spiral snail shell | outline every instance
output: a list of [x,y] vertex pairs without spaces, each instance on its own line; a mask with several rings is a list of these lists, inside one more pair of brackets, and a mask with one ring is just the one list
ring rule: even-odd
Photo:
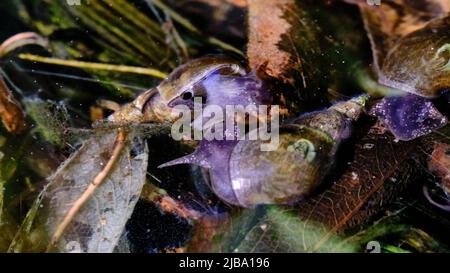
[[[240,141],[234,147],[228,160],[229,170],[229,182],[223,181],[219,183],[228,183],[233,191],[238,206],[249,207],[261,204],[288,204],[302,199],[311,194],[323,180],[333,163],[336,151],[343,140],[351,135],[352,121],[358,118],[362,111],[366,97],[360,97],[349,101],[340,103],[326,110],[307,114],[293,120],[288,124],[282,125],[280,129],[279,146],[275,151],[261,151],[259,141]],[[213,171],[211,175],[212,183],[217,183]],[[220,192],[215,192],[220,196]]]
[[351,132],[352,121],[358,118],[362,112],[367,96],[362,96],[346,102],[339,103],[326,110],[303,115],[280,127],[279,144],[277,149],[270,151],[261,151],[261,140],[221,141],[202,141],[196,151],[188,156],[171,161],[160,166],[165,167],[181,164],[195,164],[209,169],[211,187],[215,194],[227,203],[243,207],[250,207],[262,204],[285,204],[297,201],[311,194],[321,182],[332,165],[335,154],[341,142],[350,136]]
[[380,83],[421,97],[432,98],[438,97],[444,91],[450,88],[450,16],[434,20],[429,23],[423,28],[413,32],[400,39],[389,51],[382,65],[379,79]]

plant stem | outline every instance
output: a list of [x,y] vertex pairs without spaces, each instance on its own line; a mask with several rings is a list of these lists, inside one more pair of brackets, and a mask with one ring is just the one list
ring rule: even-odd
[[30,54],[19,54],[18,56],[20,59],[37,62],[58,65],[85,69],[100,70],[116,72],[131,73],[150,76],[158,78],[163,79],[168,75],[161,71],[155,69],[131,66],[109,64],[90,62],[71,60],[67,60],[54,58],[44,57],[36,55]]

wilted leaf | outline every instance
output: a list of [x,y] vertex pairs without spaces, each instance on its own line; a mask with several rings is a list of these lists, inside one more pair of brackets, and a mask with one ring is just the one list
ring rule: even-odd
[[323,237],[315,238],[314,249],[320,248],[334,234],[353,227],[363,223],[381,209],[383,205],[391,201],[409,183],[413,182],[414,166],[411,161],[418,144],[414,142],[395,142],[393,136],[389,133],[380,131],[380,124],[378,123],[371,127],[368,133],[357,142],[354,152],[354,158],[343,174],[327,189],[318,195],[299,204],[298,209],[300,218],[307,222],[311,221],[318,224],[318,228],[323,230]]
[[[187,252],[196,253],[207,253],[212,251],[219,252],[230,252],[228,244],[226,250],[223,245],[228,243],[233,244],[226,239],[236,240],[236,237],[229,236],[229,237],[223,240],[224,232],[224,227],[230,228],[231,223],[229,222],[230,218],[228,214],[217,215],[212,215],[203,217],[198,219],[194,224],[192,235],[187,245]],[[213,243],[220,244],[218,246]],[[242,229],[242,226],[238,227]]]
[[321,49],[318,36],[320,29],[311,19],[306,10],[302,10],[297,4],[295,0],[289,0],[275,1],[267,0],[265,1],[253,0],[248,2],[248,23],[249,27],[247,53],[249,61],[251,67],[256,68],[264,65],[264,69],[267,74],[282,81],[292,84],[301,79],[305,88],[309,83],[303,67],[305,60],[320,53]]
[[[55,251],[66,252],[112,252],[118,241],[139,197],[145,180],[147,164],[147,149],[146,144],[132,132],[128,135],[126,144],[113,168],[105,180],[75,216],[59,240]],[[56,229],[64,218],[69,210],[86,189],[108,161],[116,139],[116,132],[113,130],[93,136],[84,143],[82,147],[63,163],[56,173],[49,178],[49,184],[40,195],[27,216],[20,230],[10,248],[11,252],[35,251],[44,251]]]

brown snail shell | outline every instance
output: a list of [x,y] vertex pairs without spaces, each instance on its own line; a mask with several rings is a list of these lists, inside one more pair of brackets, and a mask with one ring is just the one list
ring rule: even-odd
[[213,55],[195,59],[178,67],[164,80],[159,84],[157,88],[163,100],[168,104],[178,97],[182,96],[182,94],[190,89],[194,88],[195,85],[205,79],[213,73],[218,72],[229,75],[234,74],[241,76],[247,74],[247,69],[242,64],[242,63],[235,59],[230,57],[219,55]]
[[423,97],[432,98],[439,96],[441,92],[450,88],[450,16],[438,19],[432,21],[423,28],[413,32],[400,39],[388,53],[383,63],[379,77],[380,83],[397,89]]
[[241,141],[234,148],[229,161],[230,167],[230,182],[240,206],[246,207],[261,204],[282,204],[297,201],[312,193],[327,172],[332,162],[336,143],[330,136],[316,129],[301,125],[291,125],[282,128],[279,146],[275,151],[262,152],[260,147],[261,141]]

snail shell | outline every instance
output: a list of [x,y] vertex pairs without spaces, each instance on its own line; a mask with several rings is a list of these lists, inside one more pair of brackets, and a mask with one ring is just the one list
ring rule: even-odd
[[196,90],[197,84],[209,78],[212,74],[217,72],[222,75],[231,75],[242,76],[247,74],[247,69],[237,60],[226,56],[222,56],[208,56],[196,59],[178,67],[164,80],[159,84],[157,88],[163,100],[167,103],[169,107],[173,107],[175,102],[180,98],[182,99],[185,93],[191,93],[189,99],[197,95],[205,95],[203,94],[197,94],[197,91],[203,92],[203,90]]
[[233,150],[229,162],[231,186],[240,206],[247,207],[262,204],[282,204],[296,201],[312,193],[327,172],[332,162],[336,143],[330,136],[317,129],[301,125],[292,125],[281,128],[279,148],[274,151],[261,152],[260,141],[240,141]]
[[439,96],[441,92],[450,88],[450,16],[432,21],[422,29],[413,32],[400,39],[396,44],[389,52],[383,63],[379,80],[382,84],[420,96],[429,98],[433,98]]
[[[342,141],[350,137],[352,121],[357,119],[363,111],[363,106],[368,97],[362,96],[346,102],[339,103],[326,110],[305,114],[287,124],[280,127],[279,146],[275,151],[261,151],[261,141],[239,141],[234,147],[230,155],[229,164],[229,185],[234,194],[234,200],[224,199],[229,202],[236,200],[238,206],[249,207],[261,204],[288,204],[302,199],[312,194],[314,190],[318,187],[331,167],[337,150]],[[217,188],[217,184],[225,182],[217,181],[213,171],[211,177],[213,189]],[[221,192],[216,190],[217,196],[222,196]],[[230,189],[227,189],[228,197]]]

